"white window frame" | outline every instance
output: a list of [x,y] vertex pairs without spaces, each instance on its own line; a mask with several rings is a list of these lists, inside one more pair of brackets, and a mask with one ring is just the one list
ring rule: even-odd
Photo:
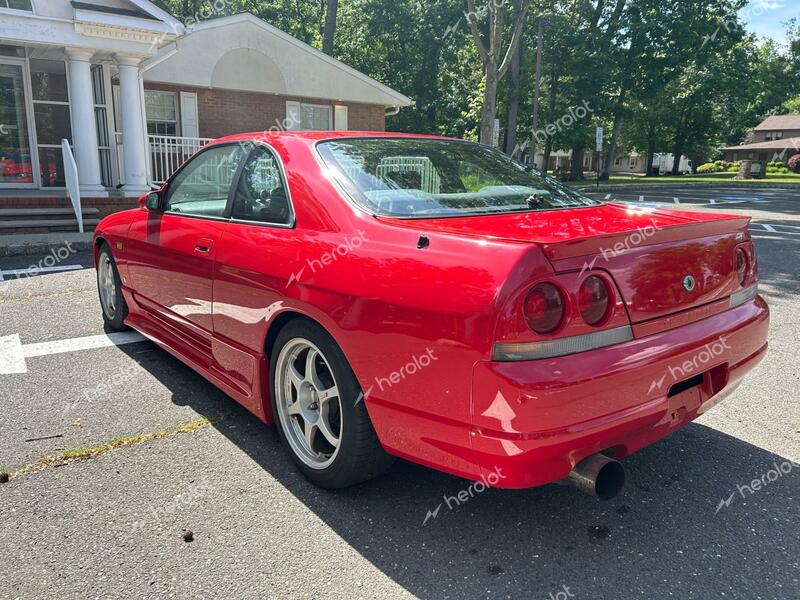
[[[44,190],[56,190],[65,189],[65,186],[46,186],[41,177],[39,154],[39,149],[46,148],[61,150],[61,144],[55,144],[39,143],[36,127],[35,109],[37,105],[50,105],[65,106],[69,109],[70,127],[70,144],[73,145],[74,133],[73,129],[74,125],[71,102],[70,101],[72,97],[70,71],[69,61],[49,58],[43,59],[31,59],[29,56],[26,60],[28,67],[28,77],[30,81],[30,88],[31,94],[30,98],[31,116],[36,145],[36,167],[39,174],[37,181],[38,188]],[[33,98],[32,79],[33,70],[31,66],[31,60],[37,60],[55,62],[63,62],[65,66],[65,73],[68,101],[37,100]]]
[[175,133],[174,137],[181,137],[182,133],[180,107],[179,97],[177,92],[171,91],[151,89],[144,89],[145,101],[145,113],[147,113],[146,98],[148,94],[157,94],[168,95],[173,98],[175,107],[175,120],[151,119],[149,115],[145,114],[145,125],[147,129],[146,133],[148,136],[152,135],[162,137],[173,137],[159,133],[150,133],[149,128],[149,123],[175,123]]
[[326,109],[328,112],[328,130],[333,129],[333,123],[335,111],[333,105],[308,103],[296,101],[286,101],[286,118],[285,122],[287,130],[306,130],[302,125],[302,123],[297,123],[291,118],[291,114],[296,110],[301,112],[304,107]]
[[334,121],[333,128],[338,131],[345,131],[349,130],[349,108],[345,105],[334,105]]
[[766,133],[766,140],[769,141],[773,141],[782,140],[783,138],[783,131],[770,131]]
[[29,4],[31,5],[31,9],[25,9],[11,8],[8,3],[8,0],[0,0],[0,11],[7,12],[24,15],[35,13],[32,0],[28,0]]
[[638,159],[633,157],[629,157],[629,170],[631,170],[635,169],[638,163]]
[[[26,188],[41,189],[42,187],[39,158],[38,143],[38,136],[35,124],[34,106],[32,101],[33,94],[29,58],[16,57],[0,57],[0,62],[7,64],[17,65],[22,67],[23,79],[23,85],[26,108],[26,114],[28,130],[28,141],[31,157],[33,176],[33,182],[24,184],[0,184],[0,189],[11,188]],[[67,82],[69,87],[69,79]]]

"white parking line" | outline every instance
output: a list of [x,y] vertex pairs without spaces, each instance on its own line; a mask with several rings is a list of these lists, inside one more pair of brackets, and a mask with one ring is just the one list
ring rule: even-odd
[[19,334],[15,334],[10,336],[0,337],[0,375],[28,373],[26,359],[36,357],[74,352],[135,343],[145,341],[145,337],[135,331],[109,334],[22,345]]
[[4,280],[4,275],[22,276],[27,275],[31,276],[46,273],[71,271],[84,269],[84,267],[80,265],[58,265],[60,266],[44,267],[35,266],[25,269],[14,269],[0,270],[0,281]]

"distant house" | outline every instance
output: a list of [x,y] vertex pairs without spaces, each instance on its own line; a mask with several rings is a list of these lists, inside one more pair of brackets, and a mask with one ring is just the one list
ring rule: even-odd
[[[624,155],[618,155],[612,163],[611,174],[643,174],[646,169],[647,157],[634,151]],[[551,153],[548,165],[548,171],[565,170],[570,169],[572,152],[565,150],[555,150]],[[584,171],[596,171],[597,165],[597,155],[593,152],[587,152],[584,156],[583,167]],[[537,170],[541,170],[544,157],[543,153],[538,151],[532,161],[529,154],[523,155],[523,161],[527,164],[532,164]]]
[[747,160],[753,160],[763,162],[786,159],[793,154],[800,152],[800,115],[778,115],[769,117],[755,128],[751,137],[743,145],[722,148],[726,160],[730,161]]

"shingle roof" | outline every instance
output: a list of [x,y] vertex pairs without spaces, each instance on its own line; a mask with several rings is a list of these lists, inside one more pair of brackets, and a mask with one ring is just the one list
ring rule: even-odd
[[769,117],[756,127],[754,131],[763,131],[800,130],[800,115],[777,115]]
[[789,148],[800,149],[800,137],[796,137],[794,138],[786,138],[779,140],[747,144],[722,148],[723,151],[748,150],[784,150]]

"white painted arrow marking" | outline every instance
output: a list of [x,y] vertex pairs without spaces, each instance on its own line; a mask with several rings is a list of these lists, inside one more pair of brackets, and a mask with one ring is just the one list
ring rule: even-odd
[[23,355],[21,341],[19,335],[15,335],[4,337],[0,337],[0,374],[27,373],[24,354]]
[[136,332],[123,332],[101,335],[22,345],[18,334],[4,337],[0,337],[0,375],[13,374],[23,374],[28,372],[26,359],[36,357],[131,344],[147,340],[144,336]]

